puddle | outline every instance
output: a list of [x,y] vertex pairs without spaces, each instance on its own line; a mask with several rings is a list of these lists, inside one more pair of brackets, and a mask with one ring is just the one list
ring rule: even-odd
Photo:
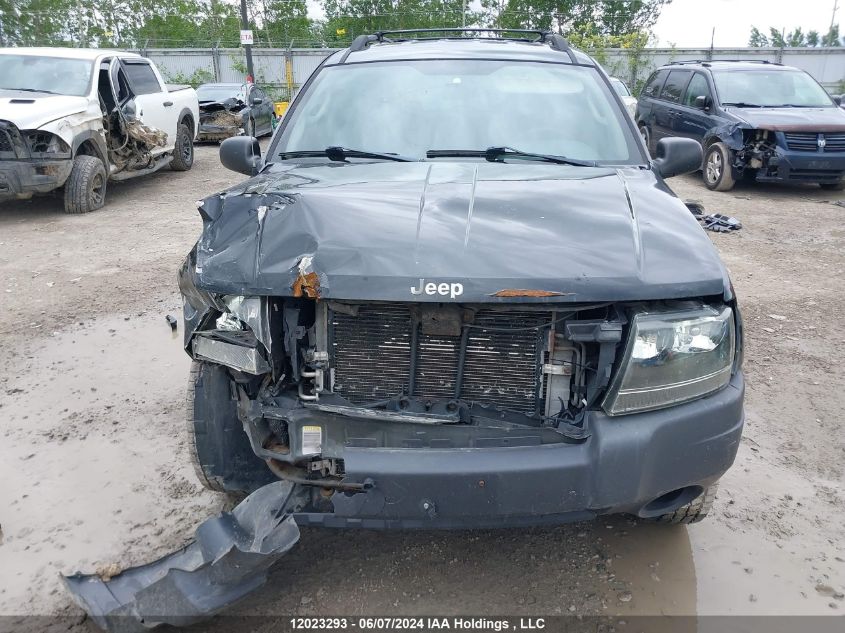
[[[190,536],[191,526],[212,512],[217,503],[213,494],[200,491],[184,451],[184,396],[190,360],[181,348],[181,332],[173,334],[163,315],[107,318],[49,336],[7,358],[3,372],[13,376],[0,395],[0,427],[4,452],[0,464],[0,502],[3,539],[0,551],[0,614],[44,613],[68,602],[58,582],[58,573],[86,569],[111,560],[126,562],[128,553],[139,562],[157,551],[163,553],[183,535]],[[162,515],[162,508],[170,510],[170,516]]]

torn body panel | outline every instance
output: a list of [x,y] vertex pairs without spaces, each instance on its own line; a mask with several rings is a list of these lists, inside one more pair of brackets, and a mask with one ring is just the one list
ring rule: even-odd
[[[0,200],[9,199],[26,199],[37,193],[45,193],[63,185],[72,169],[72,152],[73,130],[70,126],[48,125],[43,129],[21,130],[11,121],[0,121]],[[89,129],[81,124],[83,129]]]
[[195,540],[185,547],[154,562],[121,571],[114,569],[103,575],[78,573],[64,577],[64,582],[78,605],[86,611],[99,627],[113,633],[135,633],[164,624],[184,626],[208,617],[230,605],[266,582],[268,569],[293,547],[299,539],[299,531],[291,514],[299,502],[295,486],[278,480],[258,489],[228,513],[207,519],[197,528]]
[[815,122],[808,114],[784,119],[770,113],[766,115],[748,116],[749,121],[741,121],[725,124],[709,130],[702,141],[705,148],[716,142],[723,142],[731,151],[731,168],[734,179],[746,178],[764,182],[778,182],[839,183],[845,176],[845,125],[841,122],[821,120]]
[[231,98],[221,102],[200,102],[200,117],[198,141],[219,141],[245,133],[245,119],[244,112],[246,105],[241,99]]

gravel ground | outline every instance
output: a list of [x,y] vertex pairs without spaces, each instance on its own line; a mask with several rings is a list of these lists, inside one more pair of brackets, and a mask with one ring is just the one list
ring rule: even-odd
[[[738,216],[745,226],[738,234],[711,234],[730,270],[747,322],[747,426],[736,464],[724,478],[712,517],[689,528],[652,525],[620,517],[548,529],[440,533],[303,530],[300,543],[272,575],[270,585],[235,607],[233,614],[488,614],[528,615],[581,614],[836,614],[845,611],[845,523],[841,520],[845,501],[845,426],[843,422],[845,334],[840,324],[845,308],[845,209],[830,203],[845,195],[818,190],[741,185],[729,193],[707,192],[696,175],[669,181],[680,197],[701,200],[709,211]],[[110,186],[108,207],[86,216],[64,216],[59,198],[0,205],[0,521],[0,615],[67,615],[74,631],[94,631],[59,584],[58,573],[146,562],[186,542],[197,523],[226,506],[223,497],[201,489],[189,465],[183,418],[188,359],[163,317],[180,311],[174,272],[201,230],[195,200],[242,178],[218,165],[215,146],[201,146],[192,172],[165,173]],[[203,628],[218,631],[246,629],[250,624],[218,620]]]

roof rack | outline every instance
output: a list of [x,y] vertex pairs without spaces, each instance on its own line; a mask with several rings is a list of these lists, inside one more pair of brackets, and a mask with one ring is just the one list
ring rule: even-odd
[[[370,44],[375,42],[379,43],[405,41],[412,39],[465,39],[461,37],[439,37],[432,35],[428,37],[401,37],[411,34],[441,34],[445,33],[454,34],[477,33],[495,33],[500,35],[499,39],[529,42],[548,43],[552,49],[567,53],[572,63],[578,63],[567,40],[563,36],[544,30],[518,29],[476,28],[460,28],[448,27],[446,28],[426,28],[416,29],[386,30],[358,36],[354,39],[340,63],[345,62],[350,53],[366,49]],[[502,34],[517,34],[523,36],[536,36],[532,38],[524,37],[501,37]]]
[[709,67],[714,63],[719,63],[723,62],[732,63],[751,63],[782,66],[781,63],[763,59],[712,59],[710,60],[685,60],[668,62],[666,65],[675,65],[698,64]]

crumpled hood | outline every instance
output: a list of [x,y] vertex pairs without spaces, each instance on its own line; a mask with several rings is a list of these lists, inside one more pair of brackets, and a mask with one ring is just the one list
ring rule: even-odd
[[[447,162],[322,164],[310,166],[272,165],[255,178],[201,203],[204,230],[197,246],[196,283],[207,290],[231,294],[307,295],[324,298],[405,301],[589,301],[651,299],[721,295],[725,290],[725,272],[714,247],[683,203],[660,184],[651,170],[585,168],[514,162],[508,164]],[[434,294],[424,291],[429,282],[437,285]],[[413,293],[422,281],[423,293]]]
[[732,107],[726,108],[730,113],[746,122],[754,128],[779,131],[845,132],[845,111],[838,107],[814,108],[739,108]]
[[0,90],[0,120],[10,121],[21,130],[27,130],[36,129],[50,122],[63,117],[85,111],[88,105],[88,99],[84,97],[48,95],[18,91]]

